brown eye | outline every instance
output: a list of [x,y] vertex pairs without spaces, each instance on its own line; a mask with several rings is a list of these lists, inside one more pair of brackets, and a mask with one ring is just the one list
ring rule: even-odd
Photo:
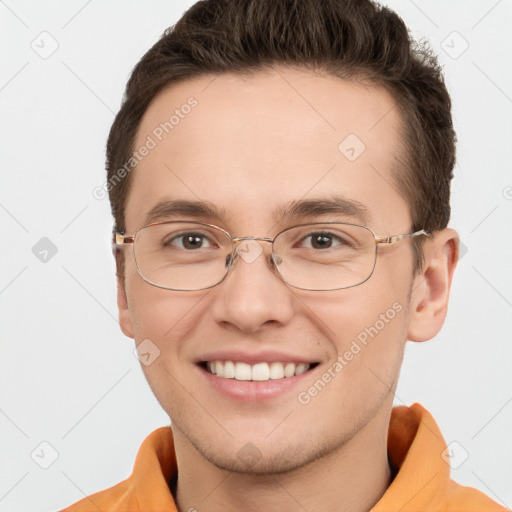
[[332,243],[332,237],[328,235],[323,234],[319,234],[311,237],[311,246],[316,249],[320,249],[327,248],[331,247]]
[[334,246],[345,245],[349,245],[347,241],[340,237],[332,233],[326,232],[320,232],[316,233],[312,233],[302,239],[302,246],[308,248],[321,250],[324,249],[328,249]]
[[188,232],[190,233],[182,233],[169,238],[162,243],[166,247],[178,247],[178,248],[192,251],[195,250],[212,247],[210,240],[204,234],[198,233]]

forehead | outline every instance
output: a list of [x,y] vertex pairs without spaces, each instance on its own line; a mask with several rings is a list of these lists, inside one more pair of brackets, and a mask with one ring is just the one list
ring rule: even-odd
[[151,103],[142,119],[137,135],[135,150],[146,146],[150,148],[140,160],[132,176],[133,181],[126,211],[127,227],[139,227],[143,217],[162,198],[209,201],[222,209],[228,217],[265,223],[264,214],[305,198],[322,198],[341,195],[365,205],[375,219],[388,220],[399,214],[408,216],[408,207],[397,191],[392,175],[399,149],[400,118],[394,100],[383,88],[291,68],[275,68],[249,76],[226,74],[204,76],[173,85],[160,93]]

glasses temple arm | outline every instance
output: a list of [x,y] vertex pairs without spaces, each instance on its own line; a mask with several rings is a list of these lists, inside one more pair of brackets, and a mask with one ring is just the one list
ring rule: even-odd
[[426,230],[422,229],[413,233],[395,235],[387,237],[375,237],[376,244],[382,243],[389,244],[393,244],[399,241],[406,239],[414,238],[415,237],[424,235],[432,238],[432,233]]

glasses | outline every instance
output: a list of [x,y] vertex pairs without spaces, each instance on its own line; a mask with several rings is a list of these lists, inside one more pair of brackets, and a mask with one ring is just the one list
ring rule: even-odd
[[264,251],[258,241],[271,243],[272,251],[268,259],[271,266],[285,283],[296,288],[313,291],[325,291],[349,288],[362,284],[370,278],[375,268],[378,244],[392,245],[402,240],[431,234],[425,230],[385,237],[376,236],[368,227],[355,224],[339,222],[321,222],[298,225],[284,229],[273,238],[259,237],[233,237],[225,230],[212,224],[184,221],[168,221],[148,225],[140,228],[131,237],[114,231],[113,236],[114,247],[132,244],[137,270],[144,281],[159,288],[180,291],[195,291],[211,288],[221,283],[233,268],[239,255],[250,264]]

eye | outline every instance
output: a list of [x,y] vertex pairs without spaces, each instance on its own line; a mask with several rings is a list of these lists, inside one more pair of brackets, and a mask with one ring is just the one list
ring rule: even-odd
[[175,234],[166,237],[162,244],[165,247],[176,247],[187,250],[195,250],[214,247],[214,246],[208,237],[202,233],[188,232]]
[[330,232],[318,232],[316,233],[312,233],[303,238],[301,241],[302,248],[303,247],[314,249],[324,250],[336,246],[342,245],[347,246],[351,246],[348,240],[342,237]]

